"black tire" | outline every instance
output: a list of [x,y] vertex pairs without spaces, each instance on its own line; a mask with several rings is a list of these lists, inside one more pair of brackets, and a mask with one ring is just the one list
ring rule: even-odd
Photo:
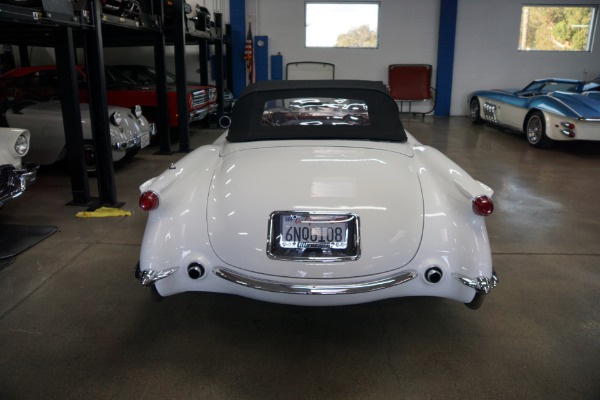
[[480,293],[476,293],[474,297],[470,303],[465,303],[465,305],[469,308],[473,310],[475,310],[479,309],[482,305],[485,299],[486,295]]
[[123,160],[126,162],[127,162],[134,158],[137,154],[141,148],[139,147],[134,147],[129,149],[128,150],[127,148],[126,153],[122,160]]
[[546,127],[545,120],[544,116],[542,112],[536,110],[531,113],[528,117],[526,121],[524,130],[528,141],[531,146],[538,148],[548,148],[552,146],[553,141],[547,137],[546,132]]
[[481,124],[485,121],[481,118],[481,109],[479,100],[477,97],[473,97],[470,101],[469,105],[470,111],[470,119],[472,123],[477,124]]

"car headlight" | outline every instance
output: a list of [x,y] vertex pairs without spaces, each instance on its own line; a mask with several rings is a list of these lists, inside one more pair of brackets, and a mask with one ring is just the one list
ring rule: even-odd
[[14,149],[18,155],[23,156],[27,153],[29,146],[29,142],[26,136],[22,134],[20,134],[15,143]]
[[132,107],[132,112],[138,120],[142,115],[142,109],[140,105],[134,105],[136,106]]
[[110,118],[111,122],[117,126],[120,126],[121,124],[123,119],[121,115],[118,111],[115,111],[111,116]]

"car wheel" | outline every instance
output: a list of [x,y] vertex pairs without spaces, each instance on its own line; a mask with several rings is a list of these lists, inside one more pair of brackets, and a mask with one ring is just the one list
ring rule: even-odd
[[95,148],[92,142],[84,142],[84,158],[86,170],[88,174],[95,174],[97,169],[96,166],[96,159]]
[[525,131],[528,142],[534,147],[539,148],[549,148],[552,144],[552,140],[548,138],[546,134],[545,119],[543,113],[539,111],[534,111],[529,117],[526,122]]
[[476,310],[480,308],[484,302],[485,298],[486,295],[480,293],[476,293],[474,297],[470,303],[465,303],[465,305],[469,308],[473,310]]
[[482,124],[483,120],[480,115],[481,114],[480,103],[478,98],[477,97],[473,97],[470,102],[470,121],[476,124]]
[[126,2],[121,13],[121,17],[132,19],[136,21],[139,21],[141,17],[141,14],[144,10],[140,1],[136,0],[131,0]]

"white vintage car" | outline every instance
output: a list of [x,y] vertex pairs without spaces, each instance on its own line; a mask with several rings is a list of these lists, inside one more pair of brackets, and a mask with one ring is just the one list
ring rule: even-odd
[[[314,306],[346,305],[406,296],[436,296],[459,301],[477,309],[488,292],[497,285],[484,218],[493,212],[492,190],[472,177],[440,152],[422,144],[404,130],[396,104],[380,81],[317,81],[264,81],[248,87],[234,106],[230,128],[212,144],[198,148],[162,173],[141,185],[140,207],[149,212],[139,260],[134,274],[157,298],[188,291],[228,293],[270,302]],[[311,107],[288,107],[310,98]]]
[[26,155],[29,149],[30,137],[29,131],[22,129],[0,127],[0,208],[9,200],[13,199],[23,194],[28,186],[36,180],[38,165],[32,164],[27,164],[22,162],[22,157]]
[[[63,120],[60,101],[40,101],[26,100],[16,104],[6,110],[5,115],[8,126],[20,126],[28,129],[31,133],[33,143],[25,160],[42,165],[49,165],[64,158],[66,153]],[[147,146],[150,142],[150,136],[155,134],[155,125],[150,123],[142,114],[141,107],[137,106],[132,109],[108,105],[108,111],[113,161],[117,162],[132,157],[142,148]],[[81,102],[80,107],[81,113],[86,165],[89,172],[93,172],[96,167],[89,109],[89,105]]]

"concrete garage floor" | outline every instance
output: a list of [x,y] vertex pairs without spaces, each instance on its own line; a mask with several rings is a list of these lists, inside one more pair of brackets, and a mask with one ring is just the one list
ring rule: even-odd
[[[563,144],[547,151],[532,149],[522,136],[487,126],[473,126],[465,117],[406,119],[404,124],[423,144],[430,144],[447,154],[476,178],[495,188],[496,212],[487,220],[496,268],[502,282],[477,312],[457,302],[434,298],[404,298],[357,306],[333,308],[305,308],[263,303],[233,296],[196,293],[182,294],[154,304],[133,276],[146,217],[137,207],[138,185],[183,155],[155,156],[156,148],[146,149],[116,173],[117,195],[134,214],[130,217],[83,219],[73,216],[83,208],[64,206],[71,198],[69,176],[57,167],[41,169],[38,181],[24,196],[0,209],[0,224],[56,224],[60,231],[21,255],[0,274],[0,399],[499,399],[600,399],[600,224],[599,211],[600,143]],[[191,140],[194,148],[215,138],[220,130],[195,130]]]

